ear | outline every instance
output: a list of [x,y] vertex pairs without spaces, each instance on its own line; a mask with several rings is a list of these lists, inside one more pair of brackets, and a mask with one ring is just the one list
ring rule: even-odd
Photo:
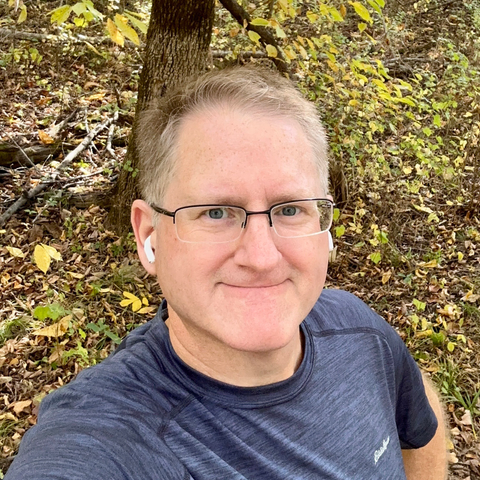
[[141,262],[147,272],[152,275],[156,275],[155,263],[150,263],[144,248],[145,242],[149,236],[150,237],[151,249],[154,253],[156,244],[156,233],[153,226],[153,213],[151,208],[145,201],[136,199],[133,203],[131,210],[131,221],[136,240],[138,254]]

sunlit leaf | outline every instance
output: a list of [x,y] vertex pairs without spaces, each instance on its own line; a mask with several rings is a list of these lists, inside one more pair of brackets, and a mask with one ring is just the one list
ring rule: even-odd
[[334,208],[333,215],[333,221],[335,221],[339,219],[340,215],[340,210],[338,208]]
[[252,20],[251,20],[250,24],[256,26],[265,26],[263,27],[269,26],[269,21],[265,19],[261,18],[256,18]]
[[276,47],[272,45],[268,44],[270,45],[266,45],[266,48],[267,54],[269,57],[273,57],[273,58],[277,57],[278,53]]
[[156,309],[156,307],[143,307],[136,313],[145,314],[146,314],[154,312]]
[[329,12],[331,16],[334,21],[340,22],[344,21],[344,17],[335,7],[331,6],[330,8],[329,6]]
[[309,10],[306,14],[306,16],[311,23],[315,23],[317,21],[318,17],[318,15],[310,11]]
[[381,260],[382,257],[380,252],[375,252],[371,254],[368,257],[374,264],[378,264]]
[[380,7],[375,0],[367,0],[369,4],[378,14],[382,14],[382,11]]
[[434,118],[433,122],[435,126],[440,127],[441,127],[441,118],[439,114],[435,114],[434,117]]
[[17,415],[25,410],[25,408],[26,408],[32,404],[32,400],[26,400],[24,401],[19,401],[15,402],[10,405],[10,408],[13,408],[13,410]]
[[344,225],[340,225],[340,226],[335,227],[335,236],[338,238],[345,234],[345,227]]
[[358,24],[358,28],[360,32],[362,32],[366,29],[367,25],[368,24],[366,24],[362,22]]
[[43,244],[40,244],[45,250],[51,258],[58,261],[62,260],[61,254],[57,251],[54,247]]
[[142,303],[140,299],[138,298],[132,302],[132,311],[135,312],[136,312],[142,308]]
[[449,352],[453,352],[455,348],[455,344],[452,342],[448,342],[447,345],[447,349]]
[[340,7],[340,12],[343,18],[345,18],[347,13],[347,10],[344,4],[343,3]]
[[109,17],[107,20],[107,30],[113,42],[114,42],[123,47],[124,45],[124,37],[115,24]]
[[51,12],[51,20],[50,18],[51,23],[56,23],[59,25],[67,21],[71,11],[72,7],[68,5],[64,5],[60,7]]
[[420,301],[414,298],[412,302],[418,311],[424,311],[426,307],[426,303]]
[[359,16],[365,21],[372,23],[373,21],[367,8],[359,2],[358,1],[356,2],[350,2],[358,16]]
[[257,33],[251,30],[249,30],[248,33],[248,35],[251,41],[257,44],[258,44],[260,39],[260,35]]
[[17,22],[19,24],[23,22],[27,19],[27,8],[23,3],[20,8],[21,9],[20,12]]
[[115,24],[124,37],[132,41],[135,45],[140,46],[140,41],[138,35],[134,29],[128,25],[128,19],[116,13],[115,18]]
[[124,14],[130,21],[141,33],[146,34],[148,30],[148,25],[142,21],[133,16],[128,13],[124,12]]
[[42,245],[36,245],[35,249],[34,250],[34,259],[36,264],[40,269],[42,271],[46,274],[48,270],[51,262],[51,257]]

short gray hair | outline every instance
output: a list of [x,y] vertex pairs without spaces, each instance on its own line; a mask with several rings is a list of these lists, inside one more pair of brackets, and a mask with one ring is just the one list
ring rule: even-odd
[[312,148],[319,175],[320,185],[324,193],[328,193],[328,149],[326,135],[315,106],[312,102],[306,100],[292,82],[273,71],[264,67],[250,66],[236,66],[213,71],[191,80],[180,87],[171,90],[163,97],[157,99],[151,107],[139,114],[136,138],[136,145],[139,156],[139,174],[140,190],[145,201],[151,204],[155,203],[161,205],[167,188],[174,174],[180,127],[187,116],[227,105],[231,110],[259,115],[270,115],[292,119],[299,124]]

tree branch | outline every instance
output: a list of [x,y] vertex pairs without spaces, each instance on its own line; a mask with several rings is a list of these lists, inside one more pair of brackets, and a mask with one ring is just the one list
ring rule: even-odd
[[288,69],[286,61],[278,46],[276,39],[266,27],[252,25],[250,15],[234,0],[220,0],[220,2],[231,14],[240,25],[245,26],[246,29],[256,32],[260,37],[261,43],[265,46],[269,44],[273,46],[277,49],[277,57],[268,57],[273,61],[280,72],[286,74],[290,77],[291,75],[290,70]]

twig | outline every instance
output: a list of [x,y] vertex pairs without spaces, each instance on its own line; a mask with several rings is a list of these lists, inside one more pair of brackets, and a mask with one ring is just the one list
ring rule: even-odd
[[79,154],[83,152],[98,134],[104,129],[109,127],[114,120],[114,116],[93,129],[75,149],[67,155],[50,177],[48,177],[42,181],[35,187],[26,192],[10,207],[6,210],[4,214],[0,216],[0,226],[4,225],[6,221],[10,219],[12,215],[16,212],[31,199],[35,197],[52,183],[56,181],[61,172],[65,170]]
[[107,137],[106,150],[110,155],[110,156],[116,160],[116,156],[114,151],[112,148],[112,143],[115,125],[115,122],[118,117],[118,111],[116,111],[114,117],[114,122],[110,125],[108,135]]
[[26,153],[23,149],[16,141],[13,137],[9,137],[9,138],[16,146],[20,151],[27,161],[28,164],[32,167],[36,168],[36,166],[34,163]]
[[265,46],[270,44],[276,48],[277,52],[277,57],[269,57],[273,61],[280,72],[286,74],[290,77],[291,75],[284,57],[278,46],[276,39],[267,28],[260,26],[252,25],[250,15],[234,0],[220,0],[220,2],[231,14],[240,25],[245,26],[246,30],[251,30],[257,33],[260,37],[261,43]]

